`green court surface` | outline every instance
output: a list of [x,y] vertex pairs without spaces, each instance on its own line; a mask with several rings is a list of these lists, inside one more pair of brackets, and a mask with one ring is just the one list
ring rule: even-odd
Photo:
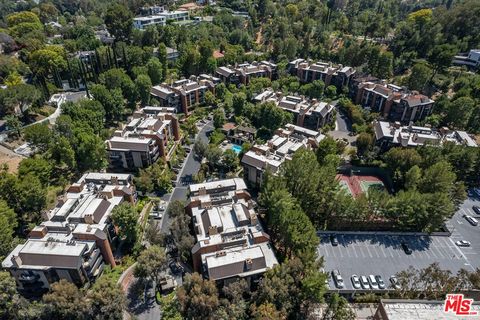
[[384,190],[385,188],[384,184],[382,182],[376,181],[360,181],[360,185],[363,193],[368,193],[369,188]]

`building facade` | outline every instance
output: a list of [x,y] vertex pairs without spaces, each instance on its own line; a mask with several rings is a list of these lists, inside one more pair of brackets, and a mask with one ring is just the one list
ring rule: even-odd
[[141,30],[145,30],[149,26],[159,25],[163,26],[167,24],[168,21],[174,21],[176,22],[189,20],[189,11],[169,11],[160,6],[156,6],[154,7],[150,7],[145,9],[146,16],[137,17],[133,19],[133,24],[134,28]]
[[132,183],[133,178],[130,174],[88,173],[83,175],[77,183],[72,184],[54,209],[44,214],[45,221],[31,231],[26,242],[17,246],[2,262],[2,267],[8,270],[15,279],[19,291],[27,295],[38,295],[48,291],[52,283],[64,279],[79,286],[92,282],[101,274],[106,264],[116,266],[110,243],[115,236],[115,230],[111,222],[110,215],[114,207],[124,202],[129,202],[133,204],[136,200],[136,192]]
[[217,77],[221,79],[225,84],[230,85],[228,84],[241,85],[239,84],[248,85],[251,79],[255,78],[264,77],[273,80],[277,79],[277,65],[271,62],[267,61],[263,61],[259,62],[256,62],[240,64],[235,66],[221,67],[217,68],[215,73]]
[[285,128],[281,128],[276,131],[274,136],[266,143],[262,145],[255,144],[242,158],[241,163],[244,170],[244,179],[253,185],[260,186],[262,182],[264,172],[268,170],[275,175],[284,161],[290,160],[295,152],[302,148],[316,149],[325,136],[319,132],[291,124],[287,124]]
[[375,143],[381,150],[387,150],[392,147],[414,147],[426,145],[441,145],[445,143],[453,143],[458,145],[462,145],[470,147],[476,147],[478,146],[475,140],[465,131],[451,130],[445,127],[435,130],[430,127],[412,126],[414,125],[402,126],[399,122],[393,123],[382,121],[374,121],[373,126],[375,134]]
[[334,120],[334,106],[328,103],[319,101],[315,99],[310,100],[302,96],[290,95],[284,96],[281,92],[275,93],[272,89],[268,89],[255,97],[254,100],[259,103],[264,102],[273,102],[280,108],[294,115],[294,123],[298,126],[313,130],[317,130]]
[[194,227],[196,242],[192,250],[194,270],[203,274],[205,278],[215,281],[220,287],[238,279],[245,279],[250,286],[255,286],[263,273],[278,264],[270,242],[270,238],[263,228],[254,209],[254,204],[243,180],[238,178],[223,180],[191,185],[189,186],[190,198],[186,207],[187,213],[191,215]]
[[325,83],[325,87],[332,85],[336,86],[339,91],[344,87],[348,87],[350,82],[356,71],[351,67],[339,65],[333,65],[332,63],[320,62],[315,62],[302,59],[296,59],[288,63],[287,69],[290,74],[298,77],[301,83],[309,83],[317,80],[321,80]]
[[162,158],[168,161],[180,138],[180,130],[178,120],[175,114],[168,112],[164,112],[170,110],[159,107],[149,107],[134,113],[131,121],[120,129],[115,131],[112,137],[106,141],[106,145],[110,167],[114,169],[127,170],[131,171],[140,168],[145,168],[153,164],[160,158]]
[[151,95],[158,101],[160,106],[165,107],[174,108],[177,113],[183,113],[188,116],[192,107],[206,103],[205,102],[205,95],[207,91],[215,93],[215,85],[221,81],[217,78],[206,75],[202,75],[198,77],[193,76],[189,79],[185,79],[179,80],[169,85],[165,83],[152,87],[151,91]]
[[354,103],[369,109],[373,112],[378,112],[384,118],[393,121],[399,121],[405,123],[415,122],[423,120],[433,112],[434,101],[428,97],[415,91],[409,91],[405,88],[401,87],[378,80],[374,81],[361,81],[356,83],[356,89],[352,91]]

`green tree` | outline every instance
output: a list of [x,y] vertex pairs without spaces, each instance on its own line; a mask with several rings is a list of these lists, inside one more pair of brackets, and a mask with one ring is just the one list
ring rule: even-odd
[[217,288],[214,282],[210,280],[204,280],[197,272],[192,274],[187,274],[184,281],[183,285],[177,289],[177,298],[180,305],[180,309],[183,317],[187,319],[201,318],[202,319],[214,319],[214,312],[220,305]]
[[128,8],[121,4],[112,4],[107,8],[104,19],[107,28],[110,34],[114,36],[117,41],[128,41],[132,30],[133,24],[133,17],[132,13]]
[[162,81],[163,77],[163,68],[162,64],[157,57],[153,57],[151,58],[150,58],[146,65],[147,69],[148,75],[150,78],[153,85],[157,85]]
[[357,138],[356,143],[357,151],[357,155],[360,157],[364,156],[369,150],[371,150],[374,144],[374,138],[371,134],[365,133],[360,133]]
[[337,88],[335,86],[331,85],[329,85],[325,90],[325,95],[329,98],[334,98],[337,94]]
[[423,91],[425,86],[430,79],[431,75],[431,69],[424,63],[416,63],[412,68],[411,73],[407,80],[407,85],[410,90],[414,90]]
[[35,156],[35,157],[23,159],[20,163],[18,169],[18,173],[20,177],[27,176],[25,175],[31,174],[39,179],[39,180],[44,187],[49,185],[52,172],[52,164],[47,160],[39,156]]
[[335,155],[337,152],[337,144],[335,140],[331,137],[330,136],[326,136],[323,140],[321,140],[318,147],[316,152],[317,160],[320,164],[324,163],[326,156],[331,155]]
[[124,112],[124,99],[120,88],[109,90],[104,85],[100,84],[95,84],[91,86],[90,91],[94,99],[101,103],[105,111],[105,116],[107,121],[119,120]]
[[83,171],[86,170],[100,170],[107,166],[106,153],[104,142],[99,136],[92,134],[92,132],[84,131],[82,130],[77,133],[75,137],[75,158],[77,162],[78,168]]
[[123,319],[123,314],[126,304],[126,300],[122,289],[113,281],[105,277],[101,277],[96,281],[91,290],[87,292],[86,298],[89,302],[87,318],[91,319],[100,320],[106,319],[107,320],[118,320]]
[[8,205],[4,200],[0,200],[0,257],[4,257],[12,248],[14,231],[17,226],[16,214]]
[[13,131],[14,134],[18,137],[22,136],[21,135],[21,130],[22,124],[18,117],[13,115],[9,115],[4,118],[5,120],[6,125],[9,129]]
[[442,70],[451,65],[452,60],[454,56],[458,52],[458,48],[454,45],[450,44],[443,44],[433,47],[427,58],[427,59],[431,66],[432,66],[433,72],[431,76],[431,81],[438,72]]
[[76,168],[75,152],[72,146],[67,138],[63,136],[58,136],[52,142],[49,147],[48,153],[50,158],[54,160],[57,166],[66,166],[72,169]]
[[170,203],[167,213],[172,220],[172,222],[169,229],[171,234],[172,234],[174,243],[179,252],[180,257],[184,262],[188,261],[190,256],[191,250],[194,244],[194,239],[190,232],[190,227],[191,218],[185,213],[184,202],[176,200]]
[[245,106],[246,102],[246,95],[242,92],[237,92],[239,93],[235,93],[232,98],[232,105],[236,116],[240,116],[243,114],[243,110]]
[[40,152],[44,152],[48,147],[53,138],[52,133],[50,129],[47,124],[42,123],[40,124],[36,124],[28,127],[23,130],[25,140],[33,146],[39,149]]
[[405,177],[405,189],[408,190],[414,190],[417,188],[421,181],[422,175],[422,170],[416,165],[412,167],[406,172]]
[[330,296],[328,303],[328,307],[326,313],[324,317],[325,320],[347,320],[355,318],[355,314],[348,302],[345,298],[340,296],[336,292]]
[[235,171],[239,165],[239,158],[235,152],[233,150],[229,149],[225,151],[223,155],[223,164],[227,167],[229,171]]
[[131,204],[127,203],[122,203],[114,208],[112,211],[111,217],[114,224],[118,229],[118,235],[122,238],[128,243],[132,244],[136,241],[137,233],[137,225],[138,215],[135,209]]
[[222,128],[226,120],[224,108],[217,108],[213,113],[213,117],[214,127],[217,128]]
[[67,319],[81,319],[88,310],[87,304],[81,292],[76,285],[62,278],[60,281],[53,284],[51,286],[50,292],[46,294],[42,297],[42,300],[45,305],[45,313],[48,318]]
[[137,259],[137,263],[135,267],[134,272],[135,277],[146,279],[151,277],[158,285],[162,272],[166,271],[167,265],[167,259],[165,249],[155,245],[153,245],[141,252],[140,256]]
[[445,119],[450,127],[462,129],[465,128],[474,110],[475,102],[472,98],[468,97],[461,97],[456,99],[449,104],[447,112]]
[[152,83],[148,75],[143,74],[138,76],[135,80],[135,87],[140,99],[141,105],[144,106],[148,105],[148,104],[150,100],[150,92],[152,85]]

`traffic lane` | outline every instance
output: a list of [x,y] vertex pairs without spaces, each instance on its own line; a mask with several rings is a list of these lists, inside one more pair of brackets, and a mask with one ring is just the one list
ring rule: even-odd
[[[324,257],[326,272],[331,273],[333,269],[338,269],[344,280],[345,286],[344,290],[354,290],[350,279],[353,274],[360,276],[380,275],[386,284],[389,285],[389,278],[399,272],[408,269],[411,265],[417,269],[424,268],[437,261],[441,268],[451,270],[453,274],[462,268],[473,271],[457,246],[451,242],[449,238],[444,236],[396,236],[390,235],[356,234],[340,235],[337,235],[339,246],[332,246],[329,235],[320,235],[321,242],[318,248],[318,254]],[[401,246],[401,242],[406,242],[413,251],[411,255],[407,255]],[[330,276],[330,289],[337,289]]]

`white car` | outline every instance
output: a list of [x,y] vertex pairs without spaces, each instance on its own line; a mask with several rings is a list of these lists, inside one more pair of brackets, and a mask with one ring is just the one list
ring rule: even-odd
[[344,283],[343,279],[338,270],[333,270],[332,272],[332,276],[337,287],[337,288],[341,289],[344,288]]
[[471,225],[476,226],[478,225],[478,220],[473,217],[469,215],[464,215],[464,217]]
[[361,285],[359,277],[355,274],[351,276],[351,280],[352,284],[355,289],[360,289],[361,287]]
[[153,211],[149,214],[149,217],[156,220],[158,219],[162,219],[163,215],[161,212]]
[[368,280],[366,276],[362,275],[360,278],[361,285],[363,289],[370,289],[370,285]]
[[372,289],[376,290],[379,289],[378,283],[374,275],[369,275],[368,278],[369,283]]
[[470,247],[471,245],[472,244],[468,241],[464,240],[459,240],[461,241],[456,241],[455,244],[460,247]]

